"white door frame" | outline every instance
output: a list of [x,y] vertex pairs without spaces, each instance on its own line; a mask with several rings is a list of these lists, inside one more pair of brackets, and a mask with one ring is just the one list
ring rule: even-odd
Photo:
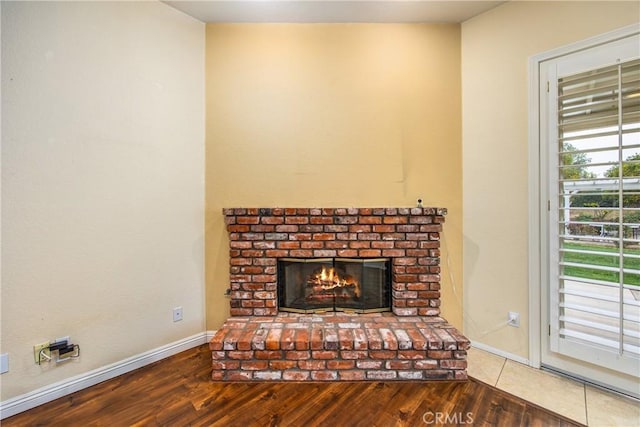
[[640,33],[640,24],[634,24],[601,35],[535,55],[529,58],[529,92],[528,96],[529,105],[528,157],[529,175],[528,179],[529,225],[528,233],[529,319],[529,365],[536,368],[541,368],[542,339],[545,333],[542,329],[543,312],[542,297],[543,273],[547,269],[548,255],[546,248],[541,245],[541,237],[546,230],[542,230],[544,217],[547,213],[547,190],[541,184],[541,179],[548,172],[540,170],[546,162],[542,162],[540,143],[541,139],[540,128],[541,124],[540,111],[540,64],[545,61],[602,45]]

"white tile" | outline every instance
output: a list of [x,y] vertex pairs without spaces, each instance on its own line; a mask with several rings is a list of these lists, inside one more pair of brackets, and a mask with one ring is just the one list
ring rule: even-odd
[[506,358],[478,349],[472,347],[468,351],[467,356],[468,366],[467,370],[469,376],[486,383],[495,386],[505,363]]
[[595,388],[590,386],[586,386],[586,394],[588,425],[590,427],[615,427],[619,426],[640,427],[640,403],[630,398],[627,398]]
[[554,412],[586,425],[585,388],[583,384],[509,360],[507,360],[497,383],[498,388]]

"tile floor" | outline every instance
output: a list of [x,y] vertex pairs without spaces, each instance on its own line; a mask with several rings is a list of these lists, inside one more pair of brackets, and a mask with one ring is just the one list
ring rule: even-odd
[[621,426],[640,427],[640,402],[627,398],[544,371],[532,368],[479,349],[471,348],[468,352],[468,372],[469,376],[574,420],[592,427],[610,427]]

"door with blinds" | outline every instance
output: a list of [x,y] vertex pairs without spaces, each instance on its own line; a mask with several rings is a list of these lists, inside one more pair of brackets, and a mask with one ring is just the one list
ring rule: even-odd
[[547,316],[543,327],[548,336],[547,355],[542,354],[542,363],[552,363],[559,358],[584,362],[635,377],[639,375],[640,339],[640,44],[637,37],[548,61],[541,71],[541,100],[547,117],[542,132],[546,163],[546,189],[547,195],[546,246],[548,271]]

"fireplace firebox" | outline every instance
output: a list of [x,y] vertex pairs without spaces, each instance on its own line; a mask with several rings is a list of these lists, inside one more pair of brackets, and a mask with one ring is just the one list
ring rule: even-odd
[[278,262],[278,284],[279,310],[306,313],[318,313],[332,311],[341,311],[362,313],[390,311],[391,268],[390,258],[357,258],[280,258]]

